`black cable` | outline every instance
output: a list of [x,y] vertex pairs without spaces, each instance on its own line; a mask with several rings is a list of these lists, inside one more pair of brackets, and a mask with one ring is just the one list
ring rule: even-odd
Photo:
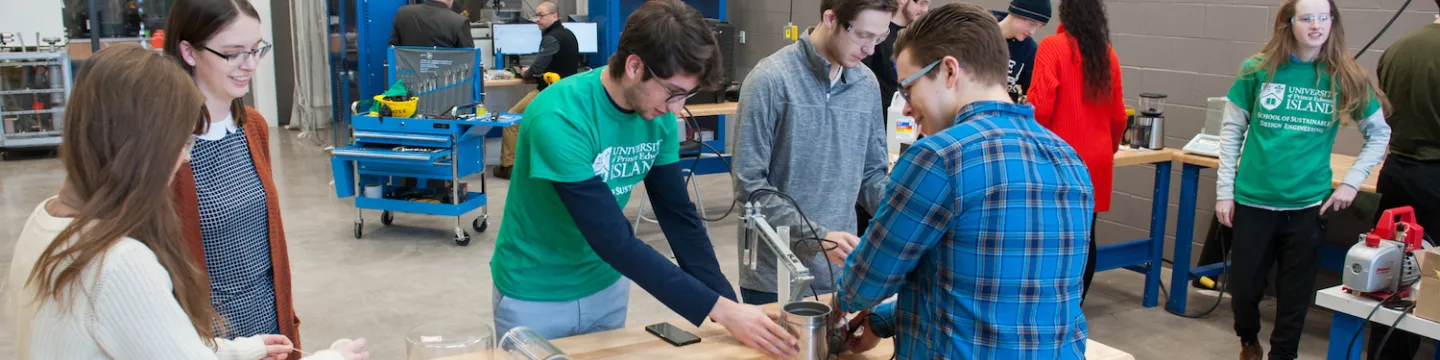
[[1383,352],[1385,348],[1385,345],[1397,326],[1399,322],[1401,322],[1408,313],[1408,309],[1407,311],[1401,313],[1386,332],[1381,341],[1377,347],[1378,351]]
[[1390,27],[1404,11],[1413,0],[1406,0],[1405,2],[1394,14],[1382,29],[1353,57],[1357,60],[1386,32],[1387,32]]
[[[708,149],[719,158],[726,168],[728,172],[733,173],[733,168],[731,162],[726,160],[724,154],[705,142],[691,139],[685,141],[688,142],[693,142],[704,148]],[[709,222],[718,222],[727,218],[737,207],[738,201],[732,199],[730,206],[722,216],[714,219],[708,218],[701,216],[702,220]],[[686,115],[685,118],[691,129],[699,129],[698,123],[693,115],[687,107],[682,107]],[[695,170],[702,159],[703,151],[701,155],[697,155],[689,169],[691,176],[686,180],[687,184],[696,177]]]
[[[758,189],[750,193],[746,200],[748,202],[757,195],[762,194],[771,194],[781,198],[789,202],[795,209],[800,219],[809,229],[813,237],[800,239],[800,241],[809,240],[815,240],[819,247],[823,251],[827,251],[824,246],[825,242],[834,243],[836,247],[838,244],[833,241],[825,239],[821,236],[795,200],[787,194],[771,189]],[[827,260],[826,265],[827,271],[833,281],[837,280],[834,274],[834,265]],[[818,292],[814,287],[813,281],[810,285],[810,287],[816,301],[821,302],[818,296]],[[795,242],[791,244],[792,252],[795,245],[800,242]],[[833,246],[830,250],[834,250]]]
[[[1388,302],[1395,298],[1399,294],[1398,292],[1390,295],[1378,303],[1365,319],[1364,323],[1369,323],[1375,313]],[[1349,359],[1348,354],[1355,344],[1355,342],[1360,334],[1365,330],[1363,325],[1358,329],[1356,330],[1351,339],[1348,346],[1346,347],[1347,355],[1347,360]]]
[[[1187,318],[1196,319],[1206,318],[1218,309],[1224,298],[1228,287],[1230,252],[1230,247],[1228,243],[1219,238],[1224,231],[1216,231],[1214,236],[1208,240],[1221,240],[1221,244],[1224,255],[1222,258],[1222,274],[1228,274],[1219,278],[1220,285],[1215,303],[1208,310],[1196,315],[1191,315],[1171,310],[1167,306],[1165,310],[1171,314]],[[1170,296],[1162,281],[1159,285],[1162,292],[1167,300],[1171,297]],[[1172,264],[1173,270],[1173,261],[1161,259],[1165,262]],[[1229,239],[1233,242],[1233,236]],[[1188,283],[1183,286],[1189,286]],[[1177,288],[1177,291],[1182,288]]]

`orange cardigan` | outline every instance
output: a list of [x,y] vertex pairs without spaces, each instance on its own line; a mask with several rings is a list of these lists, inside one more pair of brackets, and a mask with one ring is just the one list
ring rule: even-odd
[[[281,334],[286,336],[294,343],[296,348],[300,348],[299,319],[295,314],[292,297],[291,276],[287,247],[278,202],[278,195],[272,175],[268,123],[256,109],[246,107],[246,121],[243,128],[254,165],[266,194],[267,202],[270,246],[276,303],[277,317]],[[200,227],[197,190],[193,172],[188,162],[179,167],[173,187],[175,193],[176,209],[180,215],[185,239],[190,251],[200,266],[200,271],[206,271],[204,251]],[[292,358],[300,358],[299,354],[292,354]]]
[[1113,175],[1113,160],[1126,127],[1126,119],[1121,67],[1113,48],[1109,52],[1111,67],[1111,92],[1109,97],[1096,102],[1086,100],[1083,85],[1083,73],[1080,56],[1074,39],[1061,24],[1056,35],[1045,38],[1038,46],[1031,86],[1028,90],[1028,99],[1035,109],[1035,120],[1063,139],[1075,149],[1088,168],[1095,193],[1095,212],[1104,212],[1110,209]]

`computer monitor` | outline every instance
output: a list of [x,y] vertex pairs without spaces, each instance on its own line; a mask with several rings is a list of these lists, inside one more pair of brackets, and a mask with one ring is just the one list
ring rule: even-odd
[[492,36],[494,40],[494,48],[497,53],[508,55],[521,55],[538,53],[542,37],[539,27],[533,24],[493,24]]
[[562,25],[574,34],[578,44],[578,49],[580,53],[598,53],[598,29],[596,23],[576,22],[566,22]]

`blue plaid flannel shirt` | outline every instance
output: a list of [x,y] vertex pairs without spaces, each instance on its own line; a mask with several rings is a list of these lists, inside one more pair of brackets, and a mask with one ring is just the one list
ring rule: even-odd
[[[1001,102],[977,102],[963,108],[950,128],[917,141],[900,157],[891,174],[887,195],[860,244],[846,261],[837,300],[841,311],[854,312],[873,307],[872,323],[878,336],[896,336],[896,352],[900,359],[1083,359],[1088,332],[1080,301],[1095,194],[1085,166],[1070,145],[1034,121],[1031,107]],[[898,291],[898,301],[874,307]]]

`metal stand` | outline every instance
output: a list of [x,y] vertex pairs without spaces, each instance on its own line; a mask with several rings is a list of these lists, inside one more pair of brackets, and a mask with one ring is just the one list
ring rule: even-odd
[[742,266],[749,266],[752,270],[756,270],[759,252],[755,245],[757,241],[767,245],[777,256],[777,262],[783,266],[777,267],[778,283],[779,288],[777,294],[789,295],[781,305],[796,301],[803,297],[804,290],[814,279],[805,265],[790,249],[789,232],[787,226],[781,226],[778,231],[770,226],[753,202],[745,202],[744,207],[744,212],[741,218],[745,225],[745,239],[742,243]]

